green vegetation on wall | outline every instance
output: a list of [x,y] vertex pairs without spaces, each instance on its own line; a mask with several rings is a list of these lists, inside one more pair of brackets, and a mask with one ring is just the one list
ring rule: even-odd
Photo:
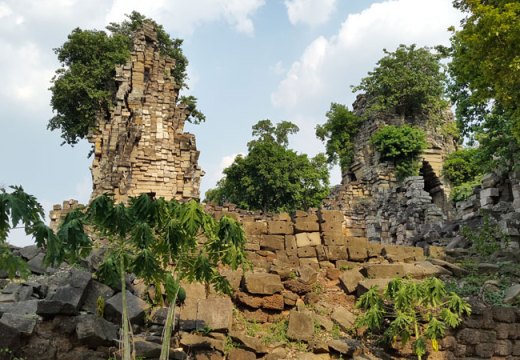
[[448,155],[443,165],[443,175],[453,187],[452,191],[450,195],[451,199],[455,201],[461,201],[466,199],[473,194],[474,187],[479,185],[483,172],[483,168],[481,165],[482,160],[480,158],[481,149],[477,148],[465,148],[456,151]]
[[448,104],[444,97],[446,78],[440,63],[441,55],[432,53],[429,48],[418,48],[414,45],[409,46],[401,45],[394,52],[384,51],[386,55],[378,61],[376,68],[367,74],[369,75],[362,79],[359,85],[354,87],[352,91],[363,91],[366,95],[368,105],[367,109],[368,113],[376,113],[395,114],[405,118],[423,116],[433,121],[439,119]]
[[209,190],[206,194],[206,201],[222,204],[229,202],[235,204],[244,209],[278,212],[317,207],[328,194],[328,170],[325,155],[321,154],[309,159],[306,154],[299,154],[288,148],[288,135],[296,133],[298,129],[296,125],[286,121],[280,123],[275,126],[268,120],[262,120],[253,126],[253,134],[256,138],[248,143],[248,154],[244,156],[238,155],[233,164],[224,170],[225,177],[219,181],[216,188]]
[[354,139],[358,132],[363,119],[349,111],[346,105],[335,103],[331,103],[330,110],[326,113],[327,121],[322,125],[316,125],[316,135],[321,141],[325,142],[327,158],[328,164],[337,164],[338,162],[343,173],[347,171],[353,160],[354,154]]
[[[124,64],[129,60],[133,43],[132,39],[134,32],[146,22],[152,23],[157,31],[158,42],[162,54],[175,59],[175,66],[171,74],[180,88],[185,87],[186,69],[188,62],[181,49],[182,40],[170,38],[162,26],[136,12],[132,12],[125,21],[120,24],[112,23],[107,27],[109,34],[104,31],[75,29],[69,34],[68,39],[62,46],[54,50],[61,64],[52,80],[51,93],[51,105],[56,114],[49,120],[48,126],[50,130],[61,130],[61,135],[65,143],[74,144],[88,135],[89,130],[95,126],[97,116],[108,116],[116,89],[114,78],[116,65]],[[204,120],[204,115],[196,110],[196,100],[194,96],[179,100],[187,104],[190,115],[189,120],[196,123]]]
[[427,146],[426,137],[424,131],[418,128],[407,125],[398,126],[388,125],[377,130],[372,136],[371,141],[375,148],[381,155],[381,160],[392,162],[396,168],[396,175],[399,181],[407,177],[417,175],[420,167],[420,163],[418,157]]

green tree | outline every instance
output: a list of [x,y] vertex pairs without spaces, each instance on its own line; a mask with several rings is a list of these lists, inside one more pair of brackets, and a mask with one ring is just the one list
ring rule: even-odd
[[363,78],[358,86],[354,87],[352,91],[363,91],[367,97],[367,113],[379,113],[396,114],[405,118],[417,116],[425,116],[432,120],[440,119],[442,113],[446,108],[448,104],[444,96],[446,77],[440,64],[441,54],[434,54],[427,48],[418,48],[414,45],[409,46],[401,45],[393,52],[389,52],[385,49],[385,56],[379,60],[375,69],[368,73],[367,77]]
[[515,0],[481,1],[477,0],[456,0],[453,5],[464,12],[466,16],[461,23],[461,29],[457,31],[452,27],[451,50],[449,54],[453,60],[449,65],[450,83],[448,88],[452,101],[456,107],[456,116],[459,127],[465,137],[478,142],[479,146],[478,157],[483,160],[481,165],[486,171],[496,168],[497,164],[510,166],[516,161],[514,154],[518,153],[520,141],[520,3]]
[[436,278],[430,278],[420,282],[406,279],[394,279],[388,284],[382,297],[379,293],[377,287],[373,287],[356,301],[356,307],[366,311],[356,321],[356,327],[367,327],[369,332],[384,331],[383,336],[385,343],[389,345],[394,345],[399,341],[405,346],[413,337],[413,348],[419,360],[426,354],[426,341],[430,340],[434,350],[438,351],[438,340],[443,338],[448,327],[455,328],[460,324],[464,315],[470,315],[471,309],[468,303],[462,299],[454,292],[448,293],[443,282]]
[[448,155],[443,165],[443,174],[450,183],[455,186],[461,185],[463,183],[474,180],[478,175],[482,174],[482,170],[478,162],[478,154],[479,150],[476,148],[466,148],[464,149],[458,150]]
[[316,135],[321,141],[325,142],[327,158],[328,164],[335,164],[339,163],[342,173],[346,172],[353,161],[354,153],[354,139],[358,132],[363,119],[349,111],[345,105],[335,103],[331,103],[330,110],[326,113],[327,121],[322,125],[316,125]]
[[222,204],[226,202],[234,203],[245,209],[269,211],[288,211],[318,206],[328,193],[328,172],[325,155],[320,154],[310,159],[304,154],[299,154],[288,148],[288,135],[299,131],[295,124],[285,121],[274,126],[270,120],[262,120],[253,126],[253,134],[256,138],[248,143],[248,156],[237,156],[233,164],[224,170],[225,177],[219,181],[216,188],[209,190],[206,194],[206,200]]
[[405,125],[400,126],[388,125],[377,130],[372,136],[371,141],[381,156],[381,160],[392,162],[396,167],[396,174],[398,179],[401,180],[408,176],[416,175],[420,167],[418,157],[427,146],[426,137],[424,131],[416,127]]
[[93,200],[85,211],[78,210],[68,213],[58,231],[58,236],[64,240],[64,244],[82,244],[82,248],[91,249],[90,239],[84,230],[87,225],[105,241],[106,254],[97,274],[100,279],[111,285],[121,285],[123,299],[122,329],[123,339],[123,360],[132,359],[130,325],[126,308],[126,287],[125,274],[130,271],[149,284],[155,284],[157,290],[164,286],[166,298],[170,304],[164,332],[161,360],[168,359],[175,307],[178,296],[184,296],[180,281],[199,281],[213,285],[217,291],[230,292],[230,286],[226,279],[218,272],[219,265],[228,265],[235,269],[246,263],[244,251],[245,236],[239,222],[225,216],[218,221],[204,212],[200,205],[194,201],[180,203],[174,200],[154,199],[146,193],[138,197],[130,198],[128,205],[115,203],[110,196],[103,195]]
[[[116,65],[124,64],[129,60],[133,45],[132,34],[146,22],[151,23],[157,30],[158,41],[161,53],[174,59],[176,64],[171,74],[180,88],[185,87],[186,69],[188,62],[181,49],[182,40],[170,38],[162,26],[136,12],[132,12],[125,21],[120,24],[112,23],[107,27],[109,34],[104,31],[75,29],[69,34],[68,39],[62,46],[54,50],[61,64],[52,80],[51,93],[51,105],[56,114],[49,121],[48,126],[50,130],[61,130],[64,143],[73,144],[86,137],[89,131],[95,127],[97,116],[108,116],[116,90],[116,84],[114,78]],[[179,98],[180,102],[186,105],[189,112],[188,120],[197,123],[205,119],[203,114],[196,109],[196,99],[192,96]]]
[[30,274],[26,262],[19,257],[13,254],[7,242],[7,238],[11,230],[20,227],[24,229],[26,235],[31,236],[35,239],[36,244],[47,251],[44,260],[46,264],[57,264],[61,258],[71,256],[74,251],[74,247],[63,247],[62,242],[44,222],[44,212],[42,207],[37,201],[35,197],[26,193],[21,186],[11,186],[11,193],[0,186],[0,269],[5,271],[10,278],[17,276],[25,277]]

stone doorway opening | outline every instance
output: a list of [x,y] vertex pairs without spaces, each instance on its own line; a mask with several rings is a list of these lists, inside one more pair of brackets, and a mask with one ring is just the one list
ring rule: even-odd
[[448,205],[447,201],[442,185],[442,183],[437,175],[428,161],[422,161],[422,166],[420,170],[420,174],[424,180],[424,190],[429,193],[432,199],[432,202],[445,212]]

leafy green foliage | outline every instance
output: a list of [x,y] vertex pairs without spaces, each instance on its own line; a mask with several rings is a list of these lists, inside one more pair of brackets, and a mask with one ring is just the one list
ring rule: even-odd
[[483,256],[488,256],[499,250],[501,247],[501,243],[507,244],[508,240],[507,236],[501,231],[498,225],[491,220],[490,216],[484,216],[482,225],[477,229],[472,229],[466,226],[462,228],[462,235],[472,242],[472,247],[476,254]]
[[[86,137],[90,129],[95,128],[97,116],[108,116],[116,89],[114,78],[116,65],[124,64],[129,60],[133,45],[132,38],[134,33],[146,22],[153,24],[157,31],[158,43],[162,54],[175,59],[175,66],[171,74],[180,88],[185,87],[186,69],[188,62],[181,49],[182,40],[176,39],[171,39],[162,26],[134,11],[121,24],[111,23],[107,28],[109,35],[104,31],[75,29],[69,34],[68,39],[61,47],[54,49],[61,64],[52,80],[51,93],[51,105],[56,112],[55,116],[49,120],[48,126],[50,130],[60,129],[64,143],[73,144]],[[204,121],[204,115],[196,109],[196,99],[192,96],[179,99],[186,107],[189,113],[188,119],[195,123]]]
[[20,226],[24,228],[26,235],[32,236],[38,246],[47,250],[44,260],[47,265],[54,265],[60,263],[64,258],[76,255],[78,244],[73,242],[63,245],[63,240],[57,237],[54,233],[44,222],[44,214],[42,206],[38,203],[35,197],[26,193],[21,186],[11,186],[12,191],[8,192],[3,188],[0,187],[0,269],[5,270],[10,278],[17,276],[26,277],[30,273],[25,262],[19,257],[13,254],[7,243],[7,238],[11,230]]
[[330,110],[326,113],[327,121],[322,125],[316,125],[316,135],[321,141],[325,142],[327,158],[328,164],[336,164],[339,162],[342,172],[346,172],[353,160],[354,152],[354,139],[358,132],[363,119],[349,111],[345,105],[335,103],[331,103]]
[[396,114],[406,118],[417,116],[424,116],[434,120],[438,118],[448,105],[443,96],[446,79],[440,63],[441,55],[432,53],[429,48],[418,48],[414,45],[409,46],[401,45],[393,52],[389,52],[385,49],[385,56],[379,60],[375,69],[362,79],[360,85],[354,87],[352,91],[362,91],[366,93],[368,105],[367,109],[369,113],[377,113]]
[[419,171],[420,165],[417,160],[422,151],[427,148],[426,137],[424,131],[418,128],[407,125],[398,126],[388,125],[377,130],[373,135],[371,139],[372,143],[380,154],[383,161],[391,161],[396,167],[397,178],[401,180],[408,176],[416,175]]
[[450,194],[451,199],[456,202],[465,200],[469,198],[474,192],[475,187],[480,185],[482,176],[477,176],[476,178],[470,181],[462,183],[458,185],[453,188]]
[[87,225],[107,241],[106,254],[97,274],[100,279],[112,285],[119,281],[123,295],[123,327],[124,359],[130,358],[129,323],[126,316],[125,287],[125,272],[132,272],[149,284],[154,284],[157,290],[164,286],[166,298],[170,303],[161,358],[168,358],[169,346],[175,307],[175,303],[184,301],[186,294],[179,281],[199,281],[212,284],[217,291],[230,292],[230,286],[226,279],[218,272],[219,265],[229,265],[233,270],[246,263],[244,251],[245,236],[239,223],[233,219],[224,216],[218,221],[204,212],[200,205],[194,201],[179,203],[174,200],[154,199],[147,193],[129,199],[128,205],[116,204],[110,196],[102,195],[93,200],[85,211],[80,211],[69,214],[59,228],[58,234],[72,244],[77,245],[59,253],[66,255],[72,251],[74,255],[86,256],[82,249],[90,250],[90,240],[83,230]]
[[356,321],[356,327],[367,327],[370,332],[383,331],[383,337],[385,342],[390,345],[395,346],[397,342],[401,342],[403,346],[413,338],[412,346],[419,360],[426,354],[426,341],[430,340],[434,350],[438,351],[438,340],[443,338],[448,327],[455,328],[461,323],[463,315],[470,315],[471,309],[469,305],[454,292],[448,293],[443,282],[436,278],[430,278],[420,282],[406,279],[394,279],[389,283],[382,297],[378,292],[377,287],[373,287],[359,298],[355,306],[366,311]]
[[481,174],[481,169],[477,162],[477,158],[478,148],[465,148],[449,154],[443,165],[443,174],[450,183],[456,186],[466,182],[474,180],[477,176]]
[[270,120],[262,120],[253,126],[253,136],[258,137],[248,143],[249,152],[247,156],[237,156],[233,164],[224,170],[225,177],[219,181],[216,188],[208,191],[205,200],[221,204],[228,202],[234,203],[244,209],[250,209],[268,211],[288,211],[318,206],[324,197],[328,195],[328,172],[325,156],[320,154],[310,159],[304,154],[298,154],[294,151],[287,148],[288,142],[288,135],[295,133],[298,129],[294,124],[285,121],[274,126]]
[[458,31],[452,28],[452,33],[450,55],[452,60],[449,66],[450,80],[449,91],[453,102],[456,106],[456,117],[464,136],[478,140],[488,162],[492,164],[492,155],[502,163],[510,164],[511,150],[518,150],[520,138],[520,91],[520,31],[520,3],[515,0],[487,1],[467,0],[457,0],[453,4],[466,14]]

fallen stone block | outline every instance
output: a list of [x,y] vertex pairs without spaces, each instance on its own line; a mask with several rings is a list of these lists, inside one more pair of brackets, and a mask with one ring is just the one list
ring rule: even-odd
[[351,312],[345,308],[341,306],[336,306],[331,316],[331,319],[339,325],[344,331],[348,331],[352,329],[354,325],[356,319],[356,315],[355,315]]
[[287,337],[292,340],[309,342],[312,338],[314,333],[314,321],[313,316],[311,312],[301,312],[296,310],[292,310],[289,315],[287,334]]
[[76,332],[77,339],[82,343],[90,347],[109,346],[114,345],[118,338],[118,326],[98,316],[89,314],[77,317]]
[[364,276],[360,273],[358,269],[351,269],[353,270],[348,270],[343,272],[340,276],[339,279],[342,285],[348,294],[354,293],[356,290],[360,281],[364,280]]
[[271,295],[275,293],[281,292],[284,288],[279,275],[274,274],[262,273],[246,273],[244,277],[244,284],[247,291],[252,294],[267,295]]
[[[150,307],[148,303],[134,295],[127,290],[126,293],[126,300],[128,317],[131,323],[142,324],[144,323],[145,313]],[[106,301],[105,306],[105,316],[108,320],[121,325],[122,317],[122,293],[120,292],[115,295]]]

